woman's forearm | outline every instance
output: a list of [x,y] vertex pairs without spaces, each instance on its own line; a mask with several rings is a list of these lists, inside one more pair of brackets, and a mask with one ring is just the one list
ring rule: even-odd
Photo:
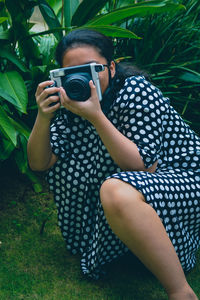
[[60,89],[61,103],[65,108],[89,121],[95,128],[106,148],[117,165],[123,170],[137,170],[141,171],[144,170],[150,172],[155,172],[157,164],[156,161],[150,168],[146,168],[142,159],[139,152],[137,145],[121,133],[115,127],[107,118],[102,111],[100,105],[99,100],[97,96],[96,91],[94,84],[90,80],[91,96],[86,102],[79,102],[70,100],[66,94],[63,88]]
[[135,144],[116,129],[114,125],[109,121],[105,115],[101,112],[96,119],[91,122],[96,129],[96,130],[115,163],[123,170],[140,170],[140,171],[144,170],[149,171],[154,173],[156,166],[152,168],[146,169],[137,147],[137,145]]
[[52,153],[52,151],[50,143],[50,119],[45,119],[41,117],[38,113],[34,127],[29,138],[27,149],[28,157],[29,164],[31,169],[38,171],[42,171],[46,170],[52,166],[56,161],[57,160],[56,156]]

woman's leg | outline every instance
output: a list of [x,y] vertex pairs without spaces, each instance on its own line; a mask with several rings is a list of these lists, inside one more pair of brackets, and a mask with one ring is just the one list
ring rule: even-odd
[[166,290],[167,293],[170,300],[181,300],[198,299],[188,284],[177,255],[173,246],[160,219],[153,208],[145,202],[143,195],[130,185],[120,180],[112,178],[105,181],[101,187],[100,194],[102,205],[108,222],[113,231],[120,239],[144,264],[159,280]]

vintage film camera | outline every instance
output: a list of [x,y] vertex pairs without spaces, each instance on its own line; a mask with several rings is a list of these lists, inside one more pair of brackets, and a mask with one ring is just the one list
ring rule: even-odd
[[50,71],[50,79],[54,81],[54,83],[52,86],[60,87],[61,85],[65,89],[66,93],[70,99],[77,101],[86,101],[90,97],[91,93],[89,82],[92,79],[96,87],[98,97],[101,102],[102,96],[100,84],[99,77],[98,73],[104,70],[104,65],[95,63],[91,63],[87,64],[70,67],[55,69]]

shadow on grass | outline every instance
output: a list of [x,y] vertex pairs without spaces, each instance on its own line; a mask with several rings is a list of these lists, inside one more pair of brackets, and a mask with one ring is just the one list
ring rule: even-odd
[[[107,268],[107,276],[97,281],[89,280],[82,275],[79,264],[79,257],[70,255],[66,249],[57,224],[57,219],[55,206],[52,197],[49,193],[45,183],[43,192],[39,194],[35,194],[32,190],[30,183],[20,176],[9,176],[0,179],[0,221],[0,300],[34,299],[47,300],[97,300],[163,300],[167,298],[160,284],[146,268],[136,259],[132,255],[128,255],[110,264]],[[198,263],[194,270],[187,275],[188,281],[194,289],[197,294],[200,295],[200,263]],[[42,236],[40,232],[43,223],[45,226]]]

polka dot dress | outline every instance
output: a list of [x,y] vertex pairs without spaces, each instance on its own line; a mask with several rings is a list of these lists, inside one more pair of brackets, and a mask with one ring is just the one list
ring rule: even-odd
[[47,176],[50,187],[54,194],[56,204],[58,211],[58,221],[67,247],[73,254],[80,253],[81,257],[81,266],[83,273],[96,279],[103,271],[104,265],[128,252],[127,248],[114,234],[106,221],[99,197],[99,190],[102,183],[108,178],[116,178],[128,183],[134,187],[143,194],[148,204],[152,206],[161,219],[178,255],[184,270],[190,270],[195,264],[196,260],[195,255],[200,245],[200,139],[181,118],[175,110],[170,106],[169,99],[164,97],[160,91],[141,76],[134,76],[126,79],[124,86],[118,93],[106,115],[119,131],[135,143],[146,167],[150,167],[154,162],[158,161],[158,165],[155,173],[150,173],[143,171],[123,171],[114,163],[93,126],[86,120],[62,109],[51,125],[51,142],[53,151],[59,158],[56,164],[49,171]]

